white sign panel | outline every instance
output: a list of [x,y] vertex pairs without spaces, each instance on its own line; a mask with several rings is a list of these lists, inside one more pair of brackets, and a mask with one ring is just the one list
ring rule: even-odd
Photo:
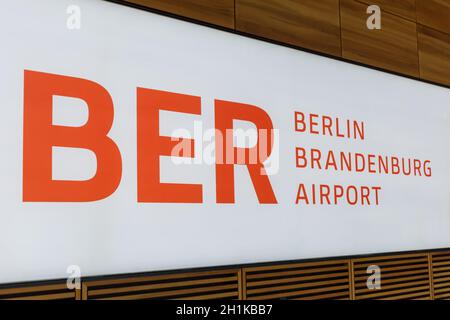
[[79,266],[83,276],[336,256],[445,247],[450,246],[450,93],[447,89],[133,9],[103,1],[18,0],[2,3],[0,67],[0,151],[0,253],[0,282],[63,278],[69,266]]

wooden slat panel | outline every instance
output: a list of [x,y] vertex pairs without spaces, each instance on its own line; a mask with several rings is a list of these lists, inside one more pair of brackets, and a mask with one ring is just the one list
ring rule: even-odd
[[[410,270],[413,272],[418,271],[416,270],[421,270],[428,267],[428,263],[421,263],[419,264],[407,264],[398,266],[390,267],[383,267],[383,270],[388,272],[397,271]],[[362,269],[355,272],[355,276],[356,275],[366,274],[365,269]]]
[[180,272],[167,274],[154,274],[130,276],[119,276],[98,280],[87,280],[83,281],[83,299],[119,300],[138,299],[215,299],[224,298],[237,299],[241,296],[240,269],[223,269],[225,270]]
[[[316,269],[312,268],[313,269],[299,269],[287,270],[285,271],[283,270],[285,266],[281,266],[283,267],[280,269],[284,271],[280,271],[277,270],[272,272],[261,274],[257,273],[253,274],[248,273],[247,278],[248,280],[261,279],[276,277],[287,276],[293,276],[313,274],[316,273]],[[347,272],[347,268],[344,266],[337,267],[333,266],[331,267],[324,267],[320,268],[321,272],[335,272],[340,270],[344,272]]]
[[434,295],[434,299],[450,299],[450,271],[446,270],[448,269],[441,266],[444,264],[450,263],[450,251],[444,251],[442,252],[435,252],[431,253],[432,283],[433,281]]
[[[268,271],[290,269],[298,268],[315,267],[329,267],[330,265],[330,260],[326,261],[327,260],[321,260],[321,261],[299,262],[295,263],[277,264],[273,264],[264,266],[248,267],[245,268],[246,272],[249,273],[255,271],[261,272],[264,271]],[[338,268],[344,269],[346,268],[342,266]],[[296,272],[305,272],[307,271],[303,271],[300,270]],[[335,267],[330,267],[330,269],[331,269]],[[273,267],[276,266],[276,268]],[[306,270],[308,269],[303,269]]]
[[282,279],[278,278],[270,280],[254,281],[253,281],[248,284],[248,288],[250,288],[256,286],[262,286],[273,285],[292,282],[299,281],[305,281],[316,280],[340,277],[344,274],[342,272],[340,273],[329,273],[310,276],[303,276],[291,277]]
[[450,34],[450,0],[416,0],[417,12],[417,19],[418,23],[425,25],[430,27]]
[[450,277],[443,277],[436,279],[436,280],[434,284],[434,289],[437,290],[440,288],[447,287],[450,282]]
[[[297,291],[290,292],[274,293],[266,295],[258,295],[249,299],[258,300],[279,299],[283,299],[290,298],[300,300],[304,299],[307,300],[312,300],[317,299],[317,294],[327,292],[339,291],[335,295],[336,300],[338,298],[346,297],[348,293],[348,285],[342,285],[340,286],[330,286],[319,288]],[[300,293],[303,297],[298,297]]]
[[421,78],[443,84],[450,85],[450,35],[427,28],[428,27],[418,26],[419,55],[420,61],[420,72]]
[[[419,275],[423,275],[423,270],[419,269],[416,269],[412,270],[408,270],[400,272],[390,272],[389,274],[385,274],[384,277],[385,279],[401,277],[414,276]],[[367,275],[361,275],[363,276],[355,277],[355,281],[359,281],[364,280],[364,282],[367,278]]]
[[[399,292],[403,293],[402,288],[408,288],[407,290],[411,289],[411,290],[415,291],[416,288],[424,286],[429,286],[429,279],[427,276],[426,279],[418,281],[409,281],[405,279],[400,279],[403,281],[407,281],[405,282],[397,283],[398,281],[394,284],[387,284],[383,281],[382,289],[385,291],[389,291],[390,295],[394,289],[399,289]],[[358,286],[358,294],[360,297],[364,294],[370,294],[370,296],[375,291],[366,287],[362,287]],[[385,292],[380,292],[380,295],[386,295]]]
[[[428,254],[423,254],[415,254],[379,256],[356,259],[353,260],[353,265],[355,277],[355,299],[384,299],[388,300],[401,299],[431,299],[430,276]],[[371,273],[367,275],[367,268],[373,265],[380,267],[381,273],[381,289],[369,289],[367,286],[367,280]]]
[[368,16],[366,12],[367,5],[351,0],[341,0],[342,54],[344,58],[396,72],[419,77],[416,23],[385,12],[382,13],[382,21],[381,30],[368,30],[366,23]]
[[279,285],[271,286],[264,285],[254,289],[247,288],[247,294],[249,295],[268,292],[294,289],[307,288],[322,286],[329,286],[337,284],[340,284],[348,282],[348,279],[342,277],[338,279],[332,280],[326,279],[324,276],[325,280],[321,281],[307,282],[308,283],[303,282],[296,284],[289,284],[279,283]]
[[[112,277],[95,280],[83,280],[83,299],[117,300],[136,299],[192,299],[196,300],[211,299],[248,299],[252,300],[273,299],[302,299],[306,300],[321,299],[417,299],[421,300],[450,298],[450,250],[430,253],[395,254],[383,256],[371,256],[348,260],[327,260],[277,264],[244,268],[236,268],[217,270],[151,274],[143,274],[134,276]],[[0,299],[21,300],[80,299],[80,291],[71,291],[66,288],[65,282],[54,282],[0,286]],[[381,290],[371,290],[367,288],[367,266],[376,265],[381,268]]]
[[[397,261],[391,259],[395,259],[398,257],[396,256],[389,256],[385,257],[382,257],[382,259],[379,259],[378,266],[382,266],[387,268],[390,266],[398,265]],[[423,257],[422,256],[416,257],[417,256],[412,256],[407,260],[408,262],[404,265],[409,264],[424,263]],[[361,267],[366,267],[372,264],[373,258],[369,258],[371,259],[366,261],[368,262],[364,262],[364,260],[358,260],[360,268]],[[406,257],[401,256],[404,258]]]
[[274,299],[347,299],[351,298],[350,291],[350,283],[349,264],[348,260],[333,260],[329,261],[323,261],[274,265],[257,267],[243,268],[243,275],[246,285],[244,292],[245,296],[251,300]]
[[42,295],[28,296],[12,298],[7,298],[4,300],[74,300],[74,294],[71,292],[66,292],[68,293],[64,293],[46,294]]
[[[421,273],[423,274],[416,276],[407,276],[402,278],[403,281],[406,281],[411,282],[419,280],[424,281],[429,281],[429,275]],[[398,277],[385,277],[387,276],[383,277],[383,284],[385,287],[390,284],[399,282],[398,281]],[[355,287],[361,288],[363,290],[367,289],[367,285],[364,281],[367,280],[367,275],[364,277],[360,277],[362,278],[358,280],[359,282],[358,283]],[[360,280],[364,280],[363,281],[359,281]]]
[[414,21],[416,20],[416,5],[415,0],[357,0],[360,2],[364,3],[368,6],[369,5],[378,5],[382,11],[398,15],[404,18]]
[[24,284],[9,284],[0,286],[0,300],[79,300],[79,293],[75,290],[69,290],[66,285],[65,281],[53,281],[48,283]]
[[[159,274],[146,275],[131,277],[111,277],[107,279],[97,280],[89,280],[89,286],[121,285],[128,284],[147,282],[157,281],[164,280],[173,280],[184,281],[187,279],[194,278],[198,276],[199,272],[192,271],[194,272],[186,272],[163,274],[157,275]],[[230,270],[224,269],[222,270],[216,270],[202,271],[201,274],[202,277],[207,276],[211,276],[220,277],[234,275],[234,269]]]
[[235,299],[235,294],[232,292],[220,293],[215,294],[201,295],[194,296],[187,298],[190,300],[208,300],[227,299]]
[[241,31],[277,41],[318,51],[333,55],[340,56],[341,52],[340,45],[339,8],[339,0],[304,0],[300,1],[296,0],[236,0],[236,29]]
[[342,295],[339,293],[330,293],[328,294],[320,294],[312,296],[307,296],[300,298],[295,298],[291,300],[351,300],[347,298],[342,298]]
[[415,293],[407,294],[397,295],[393,297],[385,297],[381,299],[377,299],[380,300],[422,300],[430,300],[429,296],[427,294],[423,294],[419,292],[420,293]]
[[214,292],[221,291],[226,291],[225,293],[231,296],[236,297],[237,293],[232,289],[236,289],[236,285],[232,284],[230,285],[214,286],[208,287],[192,288],[176,290],[168,291],[161,291],[149,293],[134,294],[114,295],[113,294],[107,297],[94,298],[100,300],[135,300],[155,298],[160,299],[168,299],[172,298],[176,296],[184,296],[183,298],[187,299],[191,299],[195,297],[199,294],[201,294],[204,296],[208,296],[208,291]]
[[[413,259],[417,258],[418,254],[416,253],[405,254],[397,253],[398,254],[380,255],[376,257],[377,261],[384,262],[382,261],[394,260],[400,256],[401,256],[402,259]],[[353,260],[359,263],[361,263],[365,262],[370,264],[374,259],[374,256],[370,256],[366,257],[362,257]]]
[[212,285],[216,283],[234,282],[238,281],[236,276],[231,277],[226,277],[207,279],[176,282],[162,283],[155,283],[147,285],[140,285],[130,286],[115,288],[102,289],[92,290],[89,296],[95,296],[111,294],[125,293],[129,293],[137,291],[150,290],[168,289],[172,288],[193,286],[204,285]]
[[216,0],[212,1],[208,0],[127,0],[127,2],[159,10],[205,22],[229,28],[234,28],[234,0]]

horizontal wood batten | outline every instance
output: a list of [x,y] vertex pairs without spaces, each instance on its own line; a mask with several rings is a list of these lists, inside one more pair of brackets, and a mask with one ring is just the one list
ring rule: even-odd
[[248,300],[273,299],[323,299],[327,298],[342,299],[350,299],[350,281],[349,264],[347,260],[334,260],[332,261],[323,261],[285,264],[257,267],[243,268],[244,295]]
[[[355,299],[384,299],[388,300],[418,298],[419,299],[431,299],[431,289],[430,274],[428,256],[426,253],[420,254],[404,254],[352,259],[355,277]],[[381,278],[381,288],[377,289],[368,286],[367,281],[372,274],[367,268],[371,266],[379,267]]]
[[[354,257],[258,264],[247,266],[222,267],[147,273],[98,277],[81,279],[82,286],[81,290],[68,290],[65,281],[54,281],[0,285],[0,299],[11,300],[46,300],[50,299],[95,300],[171,299],[176,300],[230,299],[241,300],[291,299],[298,300],[333,299],[340,300],[379,299],[383,300],[410,299],[426,300],[433,299],[450,299],[450,249],[443,250],[363,256]],[[381,273],[381,288],[377,289],[369,288],[367,282],[372,273],[367,269],[371,266],[379,266]]]
[[225,299],[223,298],[237,299],[241,298],[240,269],[227,269],[225,270],[182,272],[171,274],[161,274],[138,276],[118,276],[100,280],[91,280],[83,281],[82,288],[82,296],[83,300],[97,299],[102,300],[156,299]]
[[16,284],[0,285],[0,300],[77,300],[81,299],[81,291],[68,289],[66,281],[50,281],[45,283],[41,282],[35,283],[22,283]]

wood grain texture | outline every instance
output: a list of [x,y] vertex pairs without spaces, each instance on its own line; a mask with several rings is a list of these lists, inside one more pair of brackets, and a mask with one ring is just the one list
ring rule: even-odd
[[304,0],[300,1],[296,0],[236,0],[236,29],[248,33],[273,40],[318,51],[329,54],[339,56],[341,55],[340,42],[339,11],[339,0]]
[[197,20],[228,28],[234,28],[234,0],[213,0],[215,1],[207,0],[127,0],[127,2],[162,11]]
[[412,76],[419,77],[417,38],[416,24],[410,21],[388,13],[384,12],[382,14],[381,30],[369,30],[366,25],[367,18],[366,5],[352,0],[341,0],[342,54],[344,58],[392,71]]
[[450,34],[450,0],[417,0],[416,7],[417,5],[417,19],[418,23],[425,25],[430,27]]
[[368,5],[378,5],[382,11],[398,15],[404,18],[415,21],[416,19],[416,0],[357,0],[360,2],[364,3]]
[[420,74],[421,78],[427,80],[448,85],[450,85],[450,35],[419,25],[418,28],[419,53],[420,65]]

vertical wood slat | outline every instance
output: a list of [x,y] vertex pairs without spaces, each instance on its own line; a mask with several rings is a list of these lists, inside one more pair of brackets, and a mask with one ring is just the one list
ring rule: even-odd
[[440,251],[438,252],[433,252],[430,254],[431,258],[432,278],[434,299],[439,300],[450,300],[450,251]]
[[350,259],[348,263],[349,263],[349,272],[350,290],[350,300],[355,300],[355,287],[354,282],[355,284],[354,273],[354,267],[353,260]]
[[241,292],[241,296],[242,300],[247,300],[246,286],[247,286],[246,282],[246,278],[245,269],[243,268],[240,269],[241,281],[241,286],[240,288]]
[[81,294],[82,300],[87,300],[88,298],[88,288],[87,286],[83,281],[82,285]]
[[428,263],[429,276],[430,290],[430,299],[433,300],[434,300],[434,293],[433,276],[432,258],[432,254],[431,253],[427,253]]

